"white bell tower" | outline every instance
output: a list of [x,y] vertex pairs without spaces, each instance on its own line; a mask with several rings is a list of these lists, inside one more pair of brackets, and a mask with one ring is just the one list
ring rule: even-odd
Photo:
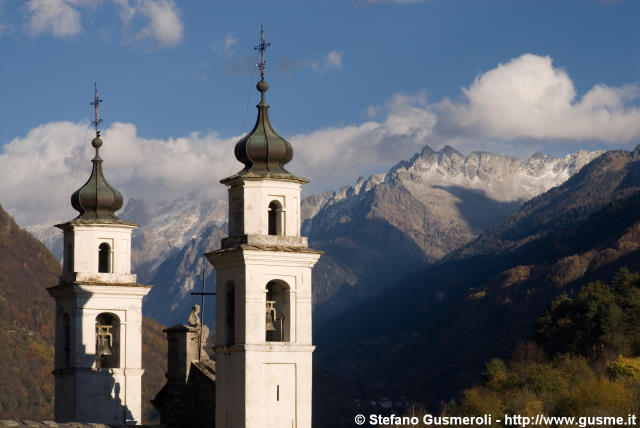
[[56,226],[64,231],[64,244],[63,272],[59,284],[48,289],[56,304],[55,322],[56,326],[54,371],[55,381],[55,421],[60,422],[73,422],[114,424],[141,424],[141,375],[142,299],[152,287],[136,283],[136,274],[131,274],[131,232],[138,226],[119,219],[114,213],[123,206],[122,195],[107,182],[103,175],[99,149],[102,144],[97,127],[97,105],[100,101],[96,92],[96,138],[91,142],[96,151],[91,178],[71,196],[71,202],[80,215],[72,220]]
[[[293,151],[291,145],[274,131],[270,123],[265,95],[269,85],[263,79],[256,85],[261,94],[256,125],[250,133],[235,145],[235,157],[246,166],[241,172],[220,181],[228,187],[229,207],[229,237],[222,239],[222,249],[205,254],[216,270],[216,428],[310,428],[312,403],[312,315],[311,270],[322,253],[308,248],[307,239],[300,236],[300,187],[308,181],[286,171],[283,166],[292,159]],[[262,53],[267,45],[262,38],[258,47]]]

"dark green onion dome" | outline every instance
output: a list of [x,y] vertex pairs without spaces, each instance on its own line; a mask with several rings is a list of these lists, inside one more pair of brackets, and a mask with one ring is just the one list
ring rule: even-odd
[[294,177],[283,167],[293,158],[293,149],[290,143],[276,133],[270,123],[268,113],[269,106],[265,100],[265,93],[269,87],[266,81],[262,80],[257,83],[257,88],[261,95],[261,102],[257,105],[258,111],[258,118],[252,131],[235,145],[235,157],[246,166],[237,176],[251,175],[266,176],[278,178]]
[[95,157],[92,159],[93,167],[91,175],[88,181],[72,195],[71,199],[72,207],[81,213],[75,220],[93,220],[122,221],[114,214],[123,206],[123,198],[120,192],[115,189],[108,183],[103,174],[102,169],[103,160],[99,157],[99,149],[102,144],[102,140],[98,136],[91,143],[96,150]]

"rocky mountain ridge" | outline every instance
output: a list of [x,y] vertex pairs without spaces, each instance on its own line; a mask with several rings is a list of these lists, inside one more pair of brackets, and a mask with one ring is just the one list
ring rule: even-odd
[[[400,275],[422,268],[472,240],[481,232],[520,207],[524,201],[563,182],[600,153],[582,151],[559,158],[537,154],[525,160],[483,152],[473,152],[466,157],[448,146],[437,152],[427,146],[409,160],[399,162],[386,173],[358,179],[355,185],[307,197],[302,202],[302,234],[310,238],[310,245],[326,251],[314,272],[314,302],[319,305],[318,317],[341,310],[363,296],[379,292]],[[133,267],[140,281],[153,284],[154,288],[145,302],[145,313],[168,324],[176,322],[188,306],[196,302],[187,297],[190,291],[200,287],[203,265],[206,269],[207,287],[213,287],[214,276],[207,263],[202,264],[201,253],[218,248],[221,237],[225,235],[227,203],[223,200],[204,201],[192,194],[163,204],[151,205],[142,200],[130,200],[120,216],[142,226],[133,233]],[[61,237],[58,230],[36,226],[29,229],[59,257],[61,253]]]
[[380,292],[406,273],[420,269],[473,240],[482,232],[521,207],[526,200],[560,184],[602,153],[582,151],[559,158],[537,154],[525,160],[483,152],[474,152],[465,157],[449,146],[435,152],[427,146],[408,161],[399,162],[385,174],[358,180],[355,186],[344,187],[337,192],[329,192],[305,199],[302,208],[306,219],[302,227],[311,243],[325,252],[314,271],[314,280],[322,283],[314,291],[317,319],[339,312],[365,296]]
[[336,210],[326,210],[326,208],[345,200],[351,200],[343,208],[350,206],[358,195],[368,192],[380,184],[402,185],[417,199],[426,204],[436,195],[426,192],[426,188],[452,189],[456,187],[472,191],[482,192],[488,198],[504,203],[515,202],[522,203],[561,184],[592,160],[600,155],[602,151],[580,151],[558,158],[543,154],[537,153],[525,160],[507,156],[478,151],[471,152],[466,157],[450,146],[445,146],[441,151],[435,151],[426,145],[421,152],[417,153],[409,160],[397,162],[387,173],[373,175],[366,179],[360,176],[354,186],[345,186],[337,191],[328,191],[318,195],[311,195],[303,200],[302,207],[303,234],[311,235],[317,215],[325,209],[324,217],[330,218],[336,215]]
[[[637,214],[640,209],[640,147],[633,151],[609,151],[592,161],[563,184],[530,200],[523,207],[441,261],[400,279],[388,290],[364,300],[347,311],[315,326],[314,335],[318,348],[315,357],[319,368],[331,369],[333,377],[348,378],[343,391],[351,389],[352,397],[363,399],[362,392],[392,399],[402,396],[434,406],[443,399],[445,403],[463,389],[474,383],[483,366],[490,358],[508,356],[517,344],[531,337],[533,322],[548,303],[561,293],[571,294],[588,281],[610,278],[623,265],[634,271],[640,270],[640,221]],[[332,407],[329,398],[324,404]]]

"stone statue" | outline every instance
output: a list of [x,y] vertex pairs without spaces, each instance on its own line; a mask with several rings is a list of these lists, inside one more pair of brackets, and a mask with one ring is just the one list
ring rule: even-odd
[[190,314],[188,318],[188,322],[191,327],[199,327],[201,324],[199,315],[200,311],[200,306],[198,305],[194,305]]
[[188,318],[188,322],[190,326],[198,329],[199,333],[202,352],[200,357],[201,361],[208,361],[209,357],[205,349],[206,342],[209,335],[209,329],[206,325],[202,325],[199,315],[200,311],[200,305],[194,305],[190,314]]

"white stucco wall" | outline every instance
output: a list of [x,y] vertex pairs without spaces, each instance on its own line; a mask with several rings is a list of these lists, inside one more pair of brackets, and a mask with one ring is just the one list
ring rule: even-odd
[[273,201],[277,201],[282,205],[283,235],[300,237],[300,196],[301,184],[295,181],[273,180],[266,179],[262,180],[247,180],[241,185],[229,187],[229,235],[256,234],[268,235],[268,206]]
[[[65,249],[62,274],[59,285],[47,290],[56,300],[56,341],[54,365],[55,383],[55,417],[57,422],[74,421],[87,423],[122,424],[128,421],[141,422],[141,378],[144,371],[142,367],[142,300],[152,287],[136,284],[136,275],[130,273],[131,233],[136,226],[131,224],[75,224],[71,222],[63,225]],[[119,360],[117,367],[96,368],[96,317],[105,313],[116,317]],[[98,246],[104,242],[108,243],[111,249],[110,272],[98,273]],[[68,360],[65,355],[64,315],[69,315],[69,339],[70,356]]]
[[[142,312],[142,298],[148,293],[150,286],[125,286],[76,284],[56,287],[50,290],[56,299],[56,346],[55,361],[56,389],[55,412],[57,421],[70,421],[112,423],[124,423],[122,417],[126,409],[127,418],[141,422],[141,377],[143,373],[141,358]],[[117,316],[119,320],[119,367],[96,369],[96,318],[104,312]],[[64,333],[63,318],[65,313],[70,316],[70,347],[71,351],[70,366],[64,365]]]
[[[68,278],[71,273],[79,273],[87,277],[95,277],[94,273],[99,275],[98,268],[99,245],[106,242],[110,247],[110,273],[119,275],[110,277],[100,274],[98,278],[115,282],[135,282],[135,275],[131,276],[131,233],[136,226],[131,225],[113,224],[70,224],[64,231],[64,251],[63,276]],[[72,257],[72,265],[70,266],[68,260],[68,250],[71,244]]]
[[[230,280],[235,284],[235,345],[226,346],[226,293],[222,291],[217,294],[216,321],[217,328],[216,345],[217,367],[216,402],[216,427],[260,427],[275,428],[286,426],[311,428],[312,344],[311,301],[311,269],[321,255],[309,252],[269,251],[244,249],[222,252],[212,257],[216,267],[218,290],[222,290]],[[289,310],[290,342],[266,342],[265,337],[266,285],[273,280],[285,281],[289,287],[290,305]]]

